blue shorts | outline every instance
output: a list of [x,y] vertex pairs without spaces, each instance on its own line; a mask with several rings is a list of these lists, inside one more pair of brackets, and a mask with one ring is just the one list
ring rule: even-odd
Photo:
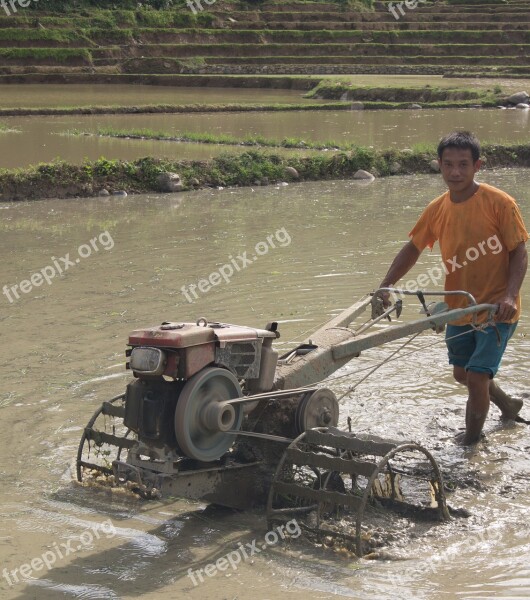
[[[451,365],[459,366],[472,371],[482,373],[488,373],[492,379],[498,370],[508,342],[517,327],[517,323],[512,324],[506,323],[497,323],[496,327],[488,326],[482,331],[473,330],[471,325],[458,326],[448,325],[446,331],[446,342],[448,350],[449,361]],[[453,339],[447,339],[465,332],[470,332]]]

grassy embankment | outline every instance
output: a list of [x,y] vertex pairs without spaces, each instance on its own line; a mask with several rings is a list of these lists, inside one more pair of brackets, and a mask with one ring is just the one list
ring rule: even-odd
[[471,105],[496,106],[505,101],[501,85],[496,85],[489,89],[474,89],[462,87],[452,88],[426,86],[422,87],[381,86],[377,87],[356,86],[350,79],[323,79],[317,86],[305,94],[304,98],[332,100],[346,100],[377,103],[381,102],[394,103],[417,103],[427,106],[436,106],[451,104]]
[[94,106],[39,108],[0,108],[0,116],[70,115],[78,114],[83,115],[112,114],[154,114],[165,113],[169,114],[188,113],[212,113],[235,112],[258,112],[297,111],[308,110],[312,111],[325,110],[351,110],[351,102],[332,102],[334,103],[310,104],[279,104],[275,103],[267,104],[185,104],[169,105],[165,104],[155,105],[125,106]]
[[[366,169],[379,176],[433,172],[430,163],[435,157],[435,147],[420,146],[410,151],[377,151],[369,148],[357,147],[348,152],[301,157],[286,157],[255,151],[249,151],[237,156],[227,155],[206,161],[173,161],[165,159],[144,158],[132,162],[102,159],[95,161],[88,161],[81,165],[73,165],[63,162],[39,165],[28,169],[8,171],[0,170],[1,201],[55,197],[93,196],[102,188],[113,190],[124,189],[131,193],[138,193],[158,191],[157,179],[161,172],[179,172],[186,190],[203,187],[256,185],[265,181],[271,183],[288,180],[292,177],[286,171],[286,167],[291,166],[297,170],[301,181],[349,178],[359,169]],[[530,166],[530,144],[508,146],[484,145],[483,152],[487,167],[520,166]]]

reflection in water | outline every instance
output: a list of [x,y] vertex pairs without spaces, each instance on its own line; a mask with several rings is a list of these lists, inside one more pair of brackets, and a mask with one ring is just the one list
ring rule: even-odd
[[[181,500],[147,503],[122,492],[80,488],[72,484],[70,467],[82,429],[98,403],[120,392],[130,377],[123,370],[123,349],[130,329],[169,320],[194,320],[200,316],[259,327],[272,320],[282,321],[280,344],[302,335],[376,286],[423,206],[444,189],[437,175],[378,180],[368,186],[352,182],[328,182],[171,195],[2,204],[0,285],[13,285],[50,263],[53,257],[76,255],[78,247],[108,229],[116,245],[110,251],[96,253],[49,284],[41,285],[11,304],[0,295],[0,410],[4,427],[0,441],[2,482],[0,551],[2,565],[11,571],[57,545],[78,538],[85,528],[111,518],[117,533],[57,561],[53,569],[34,572],[35,582],[11,586],[1,578],[2,598],[128,598],[167,599],[268,598],[288,593],[291,598],[443,598],[529,597],[530,591],[528,568],[530,429],[520,426],[501,428],[493,409],[486,426],[487,440],[474,455],[452,444],[453,434],[464,423],[464,393],[451,379],[441,338],[425,333],[406,348],[423,350],[387,364],[358,388],[341,409],[341,427],[350,414],[355,431],[413,439],[433,450],[455,491],[448,496],[452,506],[468,508],[472,517],[435,527],[427,537],[409,539],[388,549],[407,561],[355,561],[295,542],[290,549],[273,548],[229,573],[221,573],[195,588],[187,575],[187,568],[199,569],[243,543],[262,536],[267,527],[262,513],[235,513]],[[260,257],[250,266],[189,304],[179,289],[210,274],[233,256],[249,250],[284,226],[292,243]],[[518,394],[528,390],[529,325],[525,315],[506,355],[500,379],[509,390]],[[481,180],[501,187],[518,199],[526,221],[530,222],[530,170],[486,171]],[[356,372],[387,357],[402,341],[364,353],[340,372],[351,376],[329,383],[340,394],[361,376]],[[424,254],[411,276],[415,277],[440,261],[437,251]],[[406,302],[405,318],[417,318],[417,308]],[[528,297],[530,284],[528,279],[522,295]]]
[[72,129],[94,132],[102,126],[117,129],[148,129],[169,133],[196,132],[231,135],[240,138],[257,135],[276,140],[292,137],[309,141],[364,145],[382,149],[411,147],[418,143],[433,143],[447,132],[449,122],[452,128],[471,129],[484,142],[527,142],[530,134],[530,110],[425,109],[421,110],[375,111],[310,111],[261,113],[106,115],[89,116],[31,117],[10,117],[1,120],[21,133],[0,133],[0,168],[11,168],[50,161],[58,157],[72,163],[79,163],[85,158],[96,159],[102,156],[129,160],[146,156],[166,156],[175,159],[204,159],[229,151],[245,151],[245,147],[86,137],[60,136],[56,134]]

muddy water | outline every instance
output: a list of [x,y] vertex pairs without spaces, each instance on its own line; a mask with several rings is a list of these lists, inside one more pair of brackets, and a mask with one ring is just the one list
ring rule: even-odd
[[453,127],[473,130],[484,141],[498,142],[527,142],[530,134],[530,110],[467,110],[332,111],[312,112],[199,114],[117,115],[5,118],[1,121],[19,133],[0,133],[0,168],[13,168],[61,158],[77,164],[85,158],[95,159],[99,157],[133,159],[148,155],[176,158],[203,159],[228,151],[241,151],[245,149],[218,145],[180,144],[143,140],[113,139],[56,135],[72,129],[95,132],[100,126],[116,129],[148,129],[170,133],[199,132],[230,135],[241,138],[258,135],[277,140],[289,137],[319,142],[353,143],[380,148],[406,148],[418,143],[431,143],[446,133],[448,121]]
[[[5,296],[0,296],[0,410],[3,429],[0,438],[0,569],[6,568],[13,585],[0,573],[2,599],[197,599],[344,598],[378,600],[382,598],[527,598],[530,594],[530,532],[529,429],[520,425],[501,429],[494,410],[486,423],[487,440],[472,453],[454,445],[451,437],[464,423],[464,396],[449,375],[442,343],[432,334],[423,334],[410,345],[419,352],[387,365],[361,385],[341,409],[341,425],[351,414],[355,431],[419,440],[434,452],[445,472],[457,482],[449,504],[469,510],[472,516],[435,527],[417,538],[413,527],[405,540],[390,545],[389,552],[403,560],[360,561],[312,547],[302,540],[260,552],[233,571],[219,573],[195,588],[186,571],[203,568],[237,547],[237,542],[263,541],[267,526],[262,512],[237,513],[177,499],[146,503],[121,492],[81,488],[72,482],[72,461],[83,426],[100,402],[121,392],[130,377],[123,370],[124,343],[130,329],[167,320],[191,320],[201,316],[260,327],[274,318],[281,322],[282,342],[301,336],[376,286],[421,208],[444,188],[436,175],[379,180],[368,186],[353,182],[333,182],[173,195],[0,204],[0,285],[13,285],[67,255],[74,264],[62,275],[9,303]],[[292,243],[274,248],[225,283],[189,303],[179,290],[216,270],[232,256],[251,249],[284,226]],[[500,380],[516,395],[528,391],[530,350],[528,317],[524,317],[507,353]],[[487,171],[482,180],[502,187],[519,199],[526,221],[530,222],[530,170]],[[339,394],[360,378],[359,370],[388,356],[400,343],[366,352],[341,372],[350,376],[329,384]],[[9,573],[46,552],[51,571],[35,561],[34,579],[18,584]],[[435,253],[422,256],[413,276],[438,263]],[[96,238],[97,250],[77,262],[78,248]],[[415,318],[418,310],[409,304],[404,318]],[[96,526],[103,527],[87,538],[80,535]],[[526,300],[530,294],[530,279],[523,290]]]
[[231,103],[260,102],[286,103],[315,102],[303,99],[304,91],[288,90],[209,88],[201,88],[171,87],[167,86],[94,84],[67,85],[55,84],[44,85],[38,84],[2,84],[0,88],[0,108],[76,106],[121,106],[155,104]]

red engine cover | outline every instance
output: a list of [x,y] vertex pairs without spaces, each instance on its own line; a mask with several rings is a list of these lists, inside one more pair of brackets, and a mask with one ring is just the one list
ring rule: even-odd
[[214,342],[215,338],[214,328],[198,326],[194,323],[167,323],[160,326],[136,330],[131,333],[129,337],[129,345],[136,346],[147,346],[177,348],[184,348]]
[[165,323],[160,326],[132,331],[129,337],[129,346],[147,346],[176,348],[185,348],[218,341],[223,348],[225,342],[243,341],[276,336],[273,332],[237,325],[210,323],[204,326],[193,323]]

